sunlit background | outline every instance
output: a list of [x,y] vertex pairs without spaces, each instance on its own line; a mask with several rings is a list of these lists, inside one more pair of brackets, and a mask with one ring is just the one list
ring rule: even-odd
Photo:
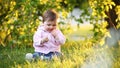
[[[120,68],[120,1],[118,0],[0,0],[0,68]],[[25,54],[28,53],[33,53],[34,51],[32,44],[33,44],[33,35],[37,29],[37,28],[42,22],[42,17],[41,17],[43,12],[50,8],[55,9],[58,13],[59,17],[58,22],[59,27],[66,37],[66,44],[62,45],[61,49],[64,55],[61,59],[56,58],[51,61],[43,61],[39,60],[38,62],[30,62],[25,60]]]

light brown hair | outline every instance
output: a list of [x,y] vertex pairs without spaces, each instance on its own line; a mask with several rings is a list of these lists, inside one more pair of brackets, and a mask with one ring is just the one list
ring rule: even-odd
[[57,21],[58,15],[56,11],[52,9],[50,9],[44,12],[42,18],[43,16],[43,23],[46,21]]

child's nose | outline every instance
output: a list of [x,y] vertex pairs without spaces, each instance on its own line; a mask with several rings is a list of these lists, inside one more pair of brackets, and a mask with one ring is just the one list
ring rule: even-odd
[[50,26],[51,30],[53,27],[54,26]]

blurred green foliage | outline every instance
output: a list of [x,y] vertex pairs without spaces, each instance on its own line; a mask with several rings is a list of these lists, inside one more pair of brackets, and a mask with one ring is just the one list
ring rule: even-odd
[[[44,11],[50,8],[54,8],[56,11],[61,12],[62,12],[62,17],[64,20],[67,16],[68,12],[72,11],[72,9],[76,6],[81,6],[77,3],[82,3],[81,1],[83,0],[43,0],[45,1],[41,0],[0,0],[0,45],[4,46],[8,46],[8,45],[13,48],[14,47],[17,45],[21,47],[23,46],[21,45],[31,46],[32,44],[32,39],[33,35],[41,21],[39,18],[39,16],[41,16]],[[64,31],[65,31],[66,28],[60,28]],[[70,27],[67,28],[70,29]]]
[[[62,12],[62,18],[60,19],[67,19],[67,17],[68,13],[72,11],[76,7],[82,9],[80,10],[84,10],[79,19],[75,19],[79,22],[77,23],[84,23],[82,19],[88,20],[94,27],[93,31],[94,33],[94,37],[91,39],[85,39],[85,41],[77,41],[79,42],[73,41],[69,41],[64,44],[66,45],[62,47],[62,49],[65,54],[65,56],[63,61],[61,64],[61,61],[55,62],[57,61],[52,61],[52,63],[50,63],[47,64],[49,67],[49,64],[54,68],[59,67],[62,65],[66,66],[65,68],[74,68],[82,66],[82,65],[87,59],[91,58],[93,63],[96,58],[92,56],[102,57],[97,54],[101,54],[101,51],[104,55],[104,51],[107,49],[111,51],[107,53],[110,54],[108,53],[114,52],[112,53],[114,56],[113,61],[113,68],[119,68],[120,66],[120,56],[119,52],[120,48],[104,48],[99,48],[99,45],[103,45],[103,36],[108,33],[106,26],[109,25],[109,22],[104,20],[105,18],[109,18],[109,16],[105,14],[106,10],[108,12],[111,10],[115,10],[115,12],[117,15],[117,17],[115,21],[118,23],[116,27],[117,29],[120,28],[120,5],[116,5],[114,1],[119,1],[117,0],[72,0],[0,0],[0,50],[1,48],[0,52],[3,54],[0,54],[0,58],[2,62],[0,62],[1,66],[9,66],[14,65],[14,62],[16,62],[16,68],[19,67],[26,67],[26,65],[29,67],[35,63],[30,64],[29,62],[24,65],[23,63],[24,61],[24,55],[29,52],[33,52],[34,51],[30,48],[26,48],[25,46],[32,46],[32,39],[33,35],[41,21],[39,18],[39,16],[41,16],[44,11],[50,8],[54,8],[56,11],[61,12]],[[66,34],[71,33],[71,29],[73,29],[69,23],[66,23],[62,21],[60,21],[59,24],[60,29]],[[35,64],[37,67],[40,65],[41,66],[46,66],[46,64],[46,63],[40,61],[37,65]],[[111,55],[106,55],[108,56],[106,57],[112,57]],[[89,17],[87,18],[86,19],[86,14]],[[9,48],[3,48],[5,47],[11,47]],[[23,48],[19,48],[20,47],[25,47]],[[95,48],[95,50],[92,49]],[[69,63],[70,65],[70,66],[68,65]],[[112,8],[115,7],[114,9]],[[119,44],[120,46],[120,41]]]
[[[13,48],[14,47],[17,45],[21,47],[24,45],[29,46],[33,45],[32,44],[32,39],[33,35],[41,21],[39,18],[39,16],[41,16],[44,11],[50,8],[54,8],[57,12],[62,12],[62,17],[59,18],[66,20],[69,12],[70,12],[75,8],[79,8],[82,10],[84,10],[80,16],[80,18],[78,19],[74,19],[78,21],[78,23],[84,23],[83,20],[83,19],[88,21],[95,26],[93,30],[94,34],[95,37],[94,37],[96,41],[99,39],[107,32],[106,27],[110,22],[107,21],[107,24],[106,21],[103,19],[110,17],[104,12],[108,12],[111,10],[109,9],[115,10],[115,12],[117,15],[116,22],[118,23],[116,27],[119,28],[120,26],[120,12],[119,10],[120,6],[115,3],[114,1],[110,0],[103,0],[105,1],[99,0],[43,0],[45,1],[41,0],[0,0],[0,45],[4,46],[8,46],[8,45]],[[62,33],[70,33],[71,28],[72,29],[68,23],[67,24],[62,21],[58,22],[63,25],[65,26],[63,28],[63,26],[59,28],[64,32]],[[112,8],[115,7],[114,9]],[[88,17],[85,16],[87,15]],[[118,0],[114,0],[116,1]]]

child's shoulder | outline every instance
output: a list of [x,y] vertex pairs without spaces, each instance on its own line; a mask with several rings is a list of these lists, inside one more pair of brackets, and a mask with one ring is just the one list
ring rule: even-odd
[[44,28],[43,25],[39,25],[35,33],[39,33],[44,32]]
[[37,31],[44,31],[45,30],[43,25],[39,25]]

